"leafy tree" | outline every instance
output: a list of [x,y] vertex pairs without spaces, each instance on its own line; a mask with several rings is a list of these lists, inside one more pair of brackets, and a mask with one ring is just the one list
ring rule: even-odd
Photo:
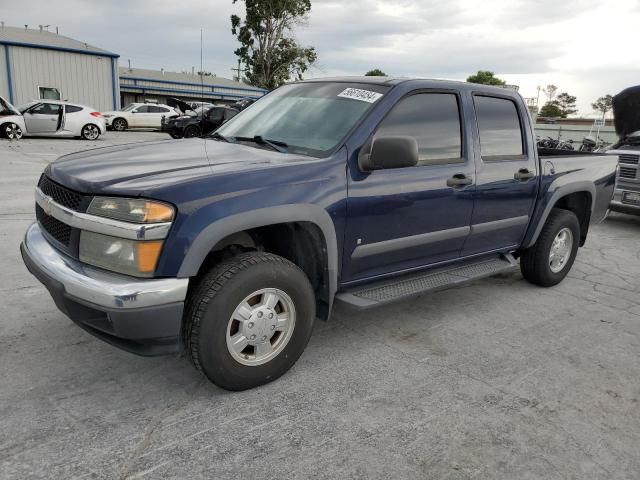
[[549,102],[553,102],[557,93],[558,87],[552,84],[548,84],[543,90],[544,94],[546,95],[548,103]]
[[387,76],[387,74],[381,70],[377,68],[372,70],[371,70],[366,73],[365,72],[365,76]]
[[602,118],[604,118],[607,112],[612,109],[613,95],[608,94],[598,98],[591,106],[594,110],[599,112],[602,114]]
[[576,105],[576,97],[572,96],[565,92],[558,94],[556,99],[552,102],[561,110],[561,117],[565,118],[569,115],[575,114],[577,112]]
[[558,104],[554,102],[547,102],[540,110],[539,115],[542,117],[562,117],[562,111]]
[[231,16],[231,30],[241,44],[234,52],[246,66],[245,76],[252,85],[268,89],[273,89],[283,84],[291,78],[302,79],[302,75],[317,58],[317,53],[313,47],[300,47],[292,36],[294,28],[304,22],[311,9],[311,0],[233,0],[234,4],[239,1],[244,1],[246,8],[245,20],[236,15]]
[[489,71],[485,71],[479,70],[476,74],[469,76],[466,81],[471,83],[502,86],[507,85],[505,81],[494,76],[494,72]]

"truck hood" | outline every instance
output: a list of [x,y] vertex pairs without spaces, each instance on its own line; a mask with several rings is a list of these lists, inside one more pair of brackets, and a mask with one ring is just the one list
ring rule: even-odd
[[628,88],[613,97],[613,108],[614,120],[616,131],[621,140],[631,136],[640,136],[640,85]]
[[145,195],[164,186],[185,182],[204,176],[235,172],[304,160],[309,157],[281,153],[239,144],[234,144],[208,139],[195,138],[183,140],[170,140],[121,145],[84,151],[64,156],[53,162],[47,167],[46,174],[55,181],[79,192],[94,194]]

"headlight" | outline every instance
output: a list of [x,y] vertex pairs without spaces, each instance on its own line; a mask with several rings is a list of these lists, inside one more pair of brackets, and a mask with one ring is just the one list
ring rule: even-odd
[[114,237],[87,231],[82,231],[80,236],[79,257],[82,262],[116,272],[139,277],[152,277],[163,245],[163,241],[138,241]]
[[174,208],[164,203],[143,199],[132,199],[112,197],[94,197],[89,206],[87,213],[98,216],[134,223],[159,223],[172,221],[174,214]]

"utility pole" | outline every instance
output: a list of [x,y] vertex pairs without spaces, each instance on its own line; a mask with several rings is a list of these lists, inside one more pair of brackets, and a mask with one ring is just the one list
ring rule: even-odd
[[241,60],[239,57],[238,62],[238,66],[239,67],[230,69],[238,74],[237,75],[233,77],[236,81],[241,82],[241,72],[243,72],[243,70],[241,67]]

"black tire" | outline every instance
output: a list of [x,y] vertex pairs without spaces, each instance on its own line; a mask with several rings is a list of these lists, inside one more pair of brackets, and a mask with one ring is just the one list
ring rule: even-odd
[[192,138],[201,136],[201,130],[198,126],[194,125],[190,125],[185,128],[184,133],[184,138]]
[[174,139],[181,139],[182,137],[182,135],[177,133],[170,133],[170,136]]
[[[193,363],[210,381],[227,390],[245,390],[273,381],[285,373],[298,359],[304,350],[311,336],[315,317],[315,298],[313,289],[305,273],[293,263],[281,257],[268,253],[250,252],[235,256],[212,268],[201,280],[187,300],[183,325],[183,341]],[[295,320],[291,336],[277,356],[260,365],[244,365],[234,358],[227,346],[227,335],[232,315],[245,298],[264,288],[279,289],[288,295],[295,308]]]
[[3,138],[7,138],[11,140],[18,140],[22,138],[23,134],[21,127],[13,122],[8,122],[1,125],[0,128],[0,136]]
[[[544,287],[548,287],[556,285],[564,279],[570,270],[574,262],[580,242],[580,226],[576,215],[571,211],[560,209],[553,209],[550,214],[535,244],[523,252],[520,259],[520,268],[525,279],[534,284]],[[569,257],[558,272],[552,271],[550,263],[551,248],[557,235],[565,228],[570,230],[572,237],[572,243]]]
[[127,130],[128,126],[128,122],[123,118],[117,118],[112,121],[112,126],[113,130],[118,131],[123,131]]
[[99,127],[93,124],[86,124],[81,131],[81,135],[82,139],[93,141],[97,140],[100,136],[101,133]]

